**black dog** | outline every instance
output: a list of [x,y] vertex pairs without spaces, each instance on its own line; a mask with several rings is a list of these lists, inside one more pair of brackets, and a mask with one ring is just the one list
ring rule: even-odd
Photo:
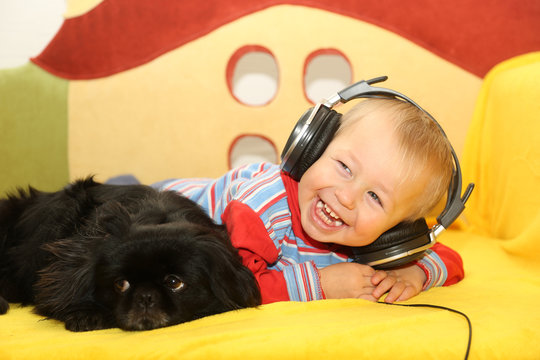
[[128,330],[145,330],[172,325],[231,310],[260,305],[260,293],[253,275],[242,263],[223,226],[215,224],[194,202],[173,192],[159,192],[145,185],[110,185],[97,183],[91,178],[75,182],[58,192],[46,193],[29,188],[28,192],[19,189],[17,194],[0,201],[0,314],[7,313],[10,301],[24,305],[35,304],[35,313],[64,322],[67,330],[82,331],[116,327]]

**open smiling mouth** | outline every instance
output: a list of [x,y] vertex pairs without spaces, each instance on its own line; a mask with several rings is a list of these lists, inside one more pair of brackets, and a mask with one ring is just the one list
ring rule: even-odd
[[316,204],[316,213],[319,219],[324,223],[329,226],[334,227],[341,227],[344,223],[342,219],[325,203],[319,199]]

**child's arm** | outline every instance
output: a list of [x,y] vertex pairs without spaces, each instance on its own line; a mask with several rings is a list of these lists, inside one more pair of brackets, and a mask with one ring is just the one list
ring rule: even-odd
[[378,299],[385,293],[389,292],[384,301],[390,302],[407,300],[421,292],[435,286],[448,286],[457,283],[464,277],[464,273],[462,260],[458,253],[441,243],[437,243],[429,250],[424,255],[420,260],[405,266],[388,271],[378,271],[372,278],[372,282],[376,287],[372,295]]
[[368,299],[374,301],[376,300],[371,294],[375,287],[371,283],[371,278],[375,272],[370,266],[353,263],[341,263],[318,269],[312,261],[285,266],[283,271],[268,269],[268,264],[272,264],[278,261],[279,254],[277,249],[269,237],[266,229],[258,216],[246,205],[237,201],[231,201],[223,214],[223,220],[226,225],[233,244],[239,251],[243,264],[252,271],[260,287],[263,303],[292,300],[297,301],[305,301],[329,298],[351,298],[356,297]]
[[372,301],[378,300],[372,294],[375,288],[371,280],[375,273],[374,269],[369,266],[355,263],[338,263],[318,270],[314,264],[309,262],[287,266],[284,271],[272,270],[267,268],[266,260],[264,260],[265,254],[262,256],[250,250],[242,249],[240,251],[244,264],[253,272],[261,290],[263,304],[272,302],[293,300],[298,301],[306,301],[322,299],[361,298]]

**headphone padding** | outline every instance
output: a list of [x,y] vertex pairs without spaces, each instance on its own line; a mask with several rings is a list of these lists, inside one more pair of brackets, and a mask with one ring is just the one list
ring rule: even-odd
[[[403,222],[398,224],[381,235],[379,238],[369,245],[353,248],[354,261],[360,263],[367,264],[381,260],[386,259],[398,254],[402,254],[426,245],[430,243],[430,239],[429,234],[430,230],[424,218],[411,222]],[[385,269],[398,266],[403,265],[419,258],[422,254],[422,251],[397,260],[385,262],[373,267],[379,269]]]
[[420,236],[429,232],[429,228],[424,218],[422,218],[412,222],[402,222],[393,227],[382,234],[372,243],[368,245],[360,247],[359,248],[368,252],[379,250],[404,243],[413,238]]

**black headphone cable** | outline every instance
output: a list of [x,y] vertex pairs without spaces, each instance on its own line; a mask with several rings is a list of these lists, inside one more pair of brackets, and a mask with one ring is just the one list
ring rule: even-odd
[[464,313],[460,311],[447,307],[438,305],[428,304],[408,304],[388,303],[379,301],[378,303],[388,305],[408,307],[424,307],[440,309],[448,311],[455,313],[464,317],[467,322],[468,326],[468,341],[464,360],[467,360],[469,355],[472,338],[472,325],[470,320],[468,316]]

